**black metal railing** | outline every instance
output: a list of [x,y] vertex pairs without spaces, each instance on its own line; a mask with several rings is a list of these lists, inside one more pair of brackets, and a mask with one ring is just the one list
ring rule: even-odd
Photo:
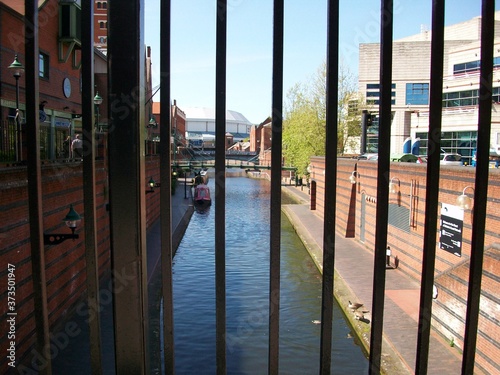
[[[109,102],[125,106],[129,109],[127,116],[110,116],[113,130],[109,134],[109,170],[112,246],[120,251],[112,251],[112,272],[127,273],[130,281],[114,294],[114,323],[117,373],[143,374],[147,372],[147,321],[145,251],[144,185],[136,182],[144,176],[143,102],[136,90],[144,85],[143,63],[144,53],[143,16],[144,0],[119,1],[109,0],[108,44],[109,70]],[[491,115],[493,30],[495,13],[493,0],[482,0],[481,69],[475,198],[473,215],[471,260],[462,374],[473,374],[477,334],[486,212],[488,164]],[[380,83],[380,101],[379,152],[377,176],[378,185],[369,373],[378,374],[381,368],[388,214],[388,186],[386,182],[390,167],[393,0],[381,0]],[[274,0],[273,45],[271,211],[269,314],[269,374],[279,373],[279,333],[281,178],[281,137],[283,114],[283,54],[284,0]],[[227,0],[217,0],[216,102],[216,252],[216,341],[217,373],[226,374],[225,267],[225,200],[224,153],[226,78],[226,30]],[[42,236],[39,136],[38,127],[31,127],[27,133],[28,150],[29,202],[37,348],[46,358],[50,358]],[[416,373],[425,374],[427,369],[432,301],[438,196],[439,152],[429,153],[423,264]],[[327,136],[325,205],[336,208],[337,96],[339,1],[329,0],[328,5],[327,106]],[[161,189],[161,228],[165,373],[174,373],[171,205],[169,189]],[[321,374],[330,374],[332,365],[330,356],[332,337],[333,276],[335,253],[335,208],[325,212],[320,368]],[[442,99],[442,69],[444,38],[444,0],[434,0],[433,4],[432,29],[430,120],[433,149],[440,150],[440,123]],[[38,1],[26,0],[26,85],[33,88],[27,94],[27,122],[38,124],[38,41],[37,37]],[[88,284],[89,297],[97,298],[94,226],[95,221],[94,202],[93,158],[84,158],[85,177],[84,181],[86,222],[87,269],[91,278]],[[161,2],[161,113],[170,113],[170,48],[171,2],[167,0]],[[160,125],[160,153],[162,186],[170,186],[171,147],[170,143],[171,125],[168,115]],[[82,8],[82,62],[92,66],[92,7],[85,4]],[[100,335],[97,321],[91,331],[91,356],[93,373],[100,373],[102,368],[99,347]],[[84,103],[91,103],[93,95],[93,69],[87,66],[82,73],[82,97]],[[94,118],[90,105],[84,107],[84,127],[91,133],[94,126],[85,120]],[[51,373],[50,359],[49,364],[40,373]]]
[[15,162],[17,158],[17,136],[16,123],[13,119],[12,121],[6,120],[2,120],[0,123],[0,162]]

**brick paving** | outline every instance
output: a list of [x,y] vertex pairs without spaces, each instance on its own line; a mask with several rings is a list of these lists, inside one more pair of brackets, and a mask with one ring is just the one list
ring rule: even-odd
[[[383,330],[384,329],[383,357],[391,350],[397,354],[393,359],[399,357],[402,366],[396,372],[405,371],[413,374],[415,367],[420,291],[420,284],[397,269],[386,269],[386,286]],[[335,241],[335,266],[336,272],[343,282],[347,285],[345,290],[340,291],[344,300],[351,299],[364,304],[365,311],[371,309],[372,299],[373,268],[374,262],[373,255],[358,241],[337,235]],[[302,203],[283,206],[283,211],[289,218],[306,247],[321,270],[322,264],[323,230],[323,220],[309,208],[307,189],[293,186],[284,186],[283,189],[299,198]],[[434,331],[430,338],[430,344],[428,370],[428,374],[461,374],[461,355],[457,349],[452,347]],[[368,325],[371,318],[369,311],[366,315]],[[346,315],[351,314],[345,303]],[[341,286],[334,285],[336,293]],[[362,323],[352,320],[356,326]]]

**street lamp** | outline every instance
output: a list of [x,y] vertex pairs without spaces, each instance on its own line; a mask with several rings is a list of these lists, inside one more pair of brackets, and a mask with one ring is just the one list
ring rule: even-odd
[[80,215],[75,211],[71,203],[70,208],[68,213],[63,220],[67,226],[71,229],[72,233],[70,234],[44,234],[44,245],[54,245],[59,244],[68,239],[75,239],[79,238],[79,234],[75,234],[75,230],[78,224],[80,223],[81,219]]
[[16,114],[15,118],[16,122],[17,142],[16,158],[17,162],[22,160],[22,151],[21,146],[22,148],[21,129],[19,107],[19,79],[24,71],[24,66],[20,63],[18,59],[18,55],[16,53],[14,61],[7,67],[13,71],[13,75],[16,81]]
[[97,128],[99,125],[99,108],[103,101],[103,98],[99,95],[98,90],[93,100],[96,107],[96,117],[97,119],[95,127]]

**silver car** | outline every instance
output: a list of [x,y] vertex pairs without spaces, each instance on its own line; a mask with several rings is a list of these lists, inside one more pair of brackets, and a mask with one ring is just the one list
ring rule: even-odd
[[440,164],[443,165],[457,165],[462,166],[463,164],[462,157],[463,156],[457,153],[443,153],[441,154],[440,155]]

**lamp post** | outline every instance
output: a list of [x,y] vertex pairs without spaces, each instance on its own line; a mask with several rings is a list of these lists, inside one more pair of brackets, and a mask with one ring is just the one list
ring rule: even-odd
[[15,115],[16,125],[17,138],[16,147],[16,161],[22,161],[22,144],[21,129],[19,107],[19,79],[24,71],[24,66],[20,63],[18,59],[18,55],[16,53],[14,61],[7,67],[13,71],[13,75],[16,81],[16,117]]
[[97,129],[99,126],[99,108],[103,101],[103,98],[99,95],[98,90],[93,100],[96,107],[96,123],[95,128]]

